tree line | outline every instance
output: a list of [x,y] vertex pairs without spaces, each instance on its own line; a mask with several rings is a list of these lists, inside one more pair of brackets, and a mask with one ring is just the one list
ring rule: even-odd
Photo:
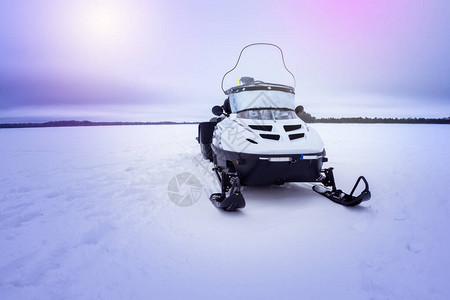
[[174,122],[170,121],[154,122],[100,122],[84,121],[66,120],[61,121],[54,121],[42,123],[18,123],[4,124],[0,124],[0,128],[30,128],[53,127],[64,127],[87,126],[112,126],[135,125],[162,125],[185,124],[196,124],[199,122]]
[[[444,118],[366,118],[359,117],[327,118],[317,118],[306,112],[303,112],[300,118],[307,123],[351,123],[372,124],[376,123],[395,124],[395,123],[402,124],[450,124],[450,117]],[[171,121],[153,122],[98,122],[86,121],[64,120],[62,121],[54,121],[42,123],[22,123],[0,124],[0,128],[30,128],[53,127],[64,127],[87,126],[112,126],[135,125],[164,125],[187,124],[197,124],[200,122],[175,122]]]
[[377,123],[384,123],[389,124],[393,123],[404,124],[450,124],[450,117],[444,118],[376,118],[348,117],[336,118],[332,117],[328,118],[317,118],[306,112],[303,112],[300,118],[307,123],[370,123],[368,124]]

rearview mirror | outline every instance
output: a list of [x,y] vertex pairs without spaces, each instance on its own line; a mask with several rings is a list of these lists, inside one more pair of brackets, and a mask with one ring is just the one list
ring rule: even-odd
[[304,111],[304,107],[300,105],[295,108],[295,112],[298,117],[300,117]]
[[217,116],[221,116],[223,113],[223,108],[221,106],[217,106],[217,105],[212,108],[212,113]]

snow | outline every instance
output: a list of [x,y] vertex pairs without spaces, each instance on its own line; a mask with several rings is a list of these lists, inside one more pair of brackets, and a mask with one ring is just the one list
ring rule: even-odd
[[[228,213],[215,209],[208,200],[209,192],[218,190],[208,163],[202,160],[196,140],[196,125],[94,127],[10,129],[0,131],[0,299],[196,299],[296,299],[300,298],[387,299],[448,299],[450,295],[450,241],[449,168],[448,147],[450,127],[445,125],[397,125],[313,124],[325,143],[330,162],[325,165],[334,166],[337,186],[348,191],[361,173],[369,180],[373,199],[355,208],[342,207],[311,191],[311,184],[292,183],[279,187],[244,187],[243,192],[248,206],[240,212]],[[187,207],[175,205],[169,198],[169,182],[179,174],[188,172],[203,184],[198,201]],[[195,189],[185,188],[181,191],[192,193],[195,200]]]

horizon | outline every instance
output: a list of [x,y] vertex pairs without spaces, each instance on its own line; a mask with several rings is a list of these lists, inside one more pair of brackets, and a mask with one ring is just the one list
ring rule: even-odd
[[[304,106],[306,111],[319,118],[352,116],[390,118],[444,118],[450,116],[450,89],[446,79],[450,77],[447,29],[450,25],[450,1],[425,2],[404,0],[370,2],[354,0],[335,2],[331,0],[269,1],[262,5],[254,0],[244,3],[233,0],[226,3],[213,3],[203,0],[193,3],[185,1],[162,3],[152,0],[141,2],[114,0],[77,1],[31,0],[26,5],[15,2],[0,2],[0,123],[66,119],[115,120],[129,122],[140,120],[208,120],[212,106],[222,104],[225,97],[220,88],[221,76],[234,65],[242,47],[253,42],[273,42],[283,49],[287,67],[297,76],[296,103]],[[266,57],[256,56],[260,61]]]
[[[0,123],[0,128],[16,128],[39,127],[62,127],[85,126],[98,126],[121,125],[171,125],[194,124],[198,124],[205,121],[173,121],[169,120],[157,121],[102,121],[80,120],[70,119],[72,120],[56,120],[36,122],[24,122],[4,123]],[[338,118],[334,117],[317,118],[310,115],[314,120],[301,119],[308,124],[327,123],[333,123],[338,124],[342,123],[365,124],[450,124],[450,117],[438,118],[414,118],[410,117],[406,118],[382,118],[376,117],[372,118],[364,117],[342,117]],[[86,125],[87,122],[90,125]]]

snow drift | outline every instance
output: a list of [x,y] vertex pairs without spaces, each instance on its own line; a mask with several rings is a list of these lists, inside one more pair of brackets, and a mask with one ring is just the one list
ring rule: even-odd
[[[334,166],[338,185],[348,191],[359,174],[364,174],[371,184],[372,199],[355,208],[341,207],[313,192],[309,184],[290,183],[280,187],[244,187],[248,207],[241,211],[228,213],[215,209],[208,200],[209,192],[219,191],[209,165],[202,159],[195,138],[197,125],[51,128],[0,130],[0,294],[2,299],[124,299],[175,298],[254,299],[342,298],[349,299],[373,298],[378,299],[419,298],[448,299],[450,295],[450,240],[449,169],[448,146],[450,127],[443,125],[338,125],[314,124],[324,141],[330,161],[326,166]],[[180,193],[189,193],[195,201],[183,206],[170,202],[169,183],[181,173],[188,173],[202,183],[196,191],[180,182]]]

